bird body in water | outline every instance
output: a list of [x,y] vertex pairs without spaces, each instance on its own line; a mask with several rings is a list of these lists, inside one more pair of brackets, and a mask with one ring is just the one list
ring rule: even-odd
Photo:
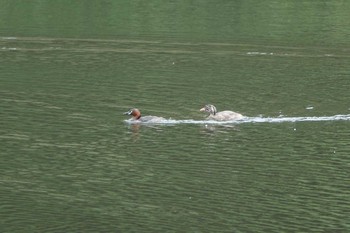
[[239,120],[244,118],[244,116],[242,114],[231,111],[225,111],[217,112],[217,110],[215,106],[210,104],[208,104],[199,110],[202,112],[208,112],[209,114],[210,115],[206,118],[209,120],[226,121]]
[[124,115],[130,115],[133,117],[130,120],[130,121],[144,123],[159,123],[165,120],[167,120],[166,119],[162,117],[152,116],[141,116],[141,112],[136,108],[131,108],[130,110],[124,113]]

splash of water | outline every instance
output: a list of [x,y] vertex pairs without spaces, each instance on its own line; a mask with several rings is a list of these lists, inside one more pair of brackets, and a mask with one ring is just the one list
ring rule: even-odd
[[246,117],[240,120],[230,121],[225,121],[203,120],[194,120],[190,119],[180,120],[169,119],[163,120],[156,122],[142,122],[131,120],[125,120],[126,123],[131,124],[160,124],[164,125],[183,124],[205,124],[220,125],[231,124],[254,123],[272,123],[295,122],[308,122],[331,121],[350,121],[350,114],[346,115],[323,116],[319,117]]

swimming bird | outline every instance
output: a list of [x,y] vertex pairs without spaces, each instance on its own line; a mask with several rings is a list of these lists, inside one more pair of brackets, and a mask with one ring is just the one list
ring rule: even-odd
[[151,123],[158,123],[165,120],[166,119],[162,117],[152,116],[142,116],[141,118],[141,112],[136,108],[131,108],[130,110],[124,113],[124,115],[130,115],[133,117],[129,120],[132,121],[138,122]]
[[208,114],[210,115],[206,118],[209,120],[225,121],[238,120],[239,120],[245,117],[239,113],[238,113],[231,111],[225,111],[217,112],[217,110],[215,106],[210,104],[208,104],[199,110],[202,111],[210,113]]

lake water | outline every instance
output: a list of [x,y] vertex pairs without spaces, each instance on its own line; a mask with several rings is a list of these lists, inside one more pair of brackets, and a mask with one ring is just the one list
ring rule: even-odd
[[[0,184],[0,227],[2,232],[349,232],[350,228],[350,69],[350,3],[342,1],[169,1],[0,1],[0,141],[1,145]],[[219,110],[235,110],[247,117],[235,122],[205,121],[206,115],[198,110],[208,103],[214,104]],[[123,113],[132,107],[138,107],[144,115],[156,115],[168,119],[158,124],[131,124]]]

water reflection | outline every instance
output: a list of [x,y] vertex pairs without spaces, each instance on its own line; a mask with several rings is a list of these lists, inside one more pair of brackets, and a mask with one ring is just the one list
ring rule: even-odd
[[141,125],[137,124],[131,124],[127,125],[127,127],[131,133],[132,135],[132,140],[135,142],[139,140],[140,136],[140,131]]
[[210,124],[205,124],[200,126],[201,132],[207,134],[212,134],[224,132],[231,131],[238,131],[240,130],[238,126],[239,125],[229,124],[218,125]]
[[131,124],[126,124],[126,128],[128,129],[132,136],[132,140],[136,142],[137,141],[141,138],[143,132],[148,132],[149,130],[153,132],[162,132],[165,127],[174,126],[174,124],[148,124],[135,123]]

